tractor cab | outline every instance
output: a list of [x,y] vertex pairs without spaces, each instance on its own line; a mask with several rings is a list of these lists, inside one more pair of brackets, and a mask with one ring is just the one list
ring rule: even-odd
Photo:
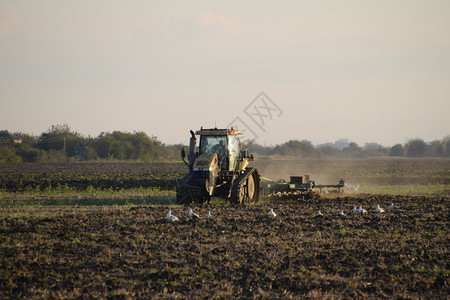
[[219,166],[222,171],[237,171],[241,145],[238,136],[243,132],[232,129],[218,129],[202,129],[196,132],[200,137],[198,156],[199,158],[204,154],[208,154],[217,153]]

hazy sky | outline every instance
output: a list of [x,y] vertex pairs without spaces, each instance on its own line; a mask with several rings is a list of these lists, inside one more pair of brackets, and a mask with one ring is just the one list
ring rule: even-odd
[[205,127],[224,127],[233,122],[261,144],[274,145],[293,139],[307,139],[316,144],[347,138],[363,146],[365,142],[377,142],[387,146],[415,137],[429,141],[442,138],[450,133],[450,1],[417,1],[411,0],[361,1],[128,1],[97,0],[93,1],[48,1],[0,0],[0,129],[38,134],[46,131],[51,125],[64,124],[85,135],[97,136],[102,131],[143,131],[166,143],[188,143],[190,129]]

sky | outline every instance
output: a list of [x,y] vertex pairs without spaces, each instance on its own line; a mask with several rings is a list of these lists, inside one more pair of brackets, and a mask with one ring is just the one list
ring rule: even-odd
[[361,145],[371,141],[388,147],[415,138],[431,141],[441,139],[450,134],[450,0],[418,1],[414,0],[272,1],[148,1],[84,0],[74,1],[44,0],[40,1],[0,0],[0,129],[39,135],[55,124],[68,124],[71,129],[87,136],[96,137],[102,132],[123,131],[127,132],[142,131],[167,144],[188,143],[191,129],[234,126],[244,131],[244,137],[268,146],[295,140],[308,140],[317,145],[346,138]]

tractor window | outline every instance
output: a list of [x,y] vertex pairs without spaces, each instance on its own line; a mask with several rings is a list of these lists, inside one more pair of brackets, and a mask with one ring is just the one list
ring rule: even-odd
[[229,169],[230,171],[234,171],[236,167],[238,158],[239,158],[239,139],[235,136],[229,136],[229,144],[228,146],[230,155],[230,162]]
[[201,135],[200,146],[200,155],[206,153],[216,153],[218,154],[219,162],[222,162],[222,159],[226,156],[227,152],[226,146],[227,142],[227,136],[209,136],[203,135],[202,137]]

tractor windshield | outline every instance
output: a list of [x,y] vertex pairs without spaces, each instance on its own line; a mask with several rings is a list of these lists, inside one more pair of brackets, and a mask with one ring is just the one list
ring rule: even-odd
[[239,143],[239,139],[235,136],[229,136],[229,155],[230,159],[229,164],[229,169],[230,171],[234,171],[235,170],[237,166],[237,162],[239,157],[239,148],[240,144]]
[[219,162],[222,162],[222,159],[226,156],[227,152],[227,136],[223,135],[224,136],[214,136],[202,135],[200,141],[200,149],[199,153],[200,155],[206,153],[216,153],[218,154]]

